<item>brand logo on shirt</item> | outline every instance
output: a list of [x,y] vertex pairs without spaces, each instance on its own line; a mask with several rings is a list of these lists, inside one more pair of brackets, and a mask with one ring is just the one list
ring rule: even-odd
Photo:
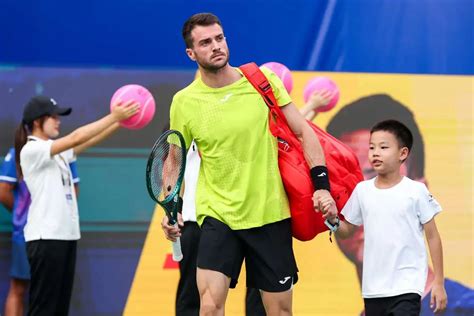
[[230,93],[226,95],[219,101],[223,102],[226,102],[232,95],[232,93]]

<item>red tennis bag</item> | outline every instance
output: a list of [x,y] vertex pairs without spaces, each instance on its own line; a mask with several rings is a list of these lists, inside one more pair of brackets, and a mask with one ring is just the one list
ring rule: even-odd
[[[291,212],[292,228],[293,237],[302,241],[312,240],[318,233],[328,230],[320,213],[315,212],[312,199],[314,190],[310,175],[309,167],[304,157],[303,150],[301,143],[289,127],[285,117],[278,105],[268,80],[255,63],[249,63],[239,67],[248,80],[262,96],[269,109],[269,124],[271,132],[278,139],[278,151],[279,167],[282,179],[288,198]],[[349,147],[341,142],[312,123],[307,121],[318,137],[324,152],[330,180],[331,194],[335,201],[339,213],[350,196],[357,183],[364,179],[356,156]]]

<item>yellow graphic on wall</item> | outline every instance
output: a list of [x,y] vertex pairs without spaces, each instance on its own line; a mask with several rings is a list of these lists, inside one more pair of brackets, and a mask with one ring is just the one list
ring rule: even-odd
[[[412,113],[422,136],[424,147],[424,171],[422,175],[432,193],[443,207],[443,212],[437,216],[436,221],[443,241],[445,274],[447,278],[470,288],[474,287],[473,240],[473,157],[474,153],[473,116],[474,79],[468,76],[450,76],[298,72],[293,72],[294,86],[292,93],[293,100],[299,106],[303,106],[303,90],[307,81],[316,76],[327,76],[337,83],[340,90],[340,98],[337,106],[328,112],[320,113],[315,120],[317,125],[326,128],[346,105],[353,104],[360,100],[392,100],[408,108]],[[328,234],[324,233],[309,242],[295,242],[295,252],[299,268],[299,282],[294,286],[293,315],[359,315],[363,308],[357,269],[353,262],[358,255],[356,247],[339,247],[337,243],[329,243]],[[125,310],[125,315],[173,315],[179,271],[167,263],[167,257],[171,250],[171,245],[163,236],[160,224],[164,212],[157,207],[148,234]],[[238,286],[229,292],[226,308],[226,315],[244,315],[245,271],[242,271]],[[380,106],[369,111],[384,111],[384,102],[380,102]],[[352,120],[363,120],[362,114],[352,116]],[[383,95],[379,99],[371,97]]]

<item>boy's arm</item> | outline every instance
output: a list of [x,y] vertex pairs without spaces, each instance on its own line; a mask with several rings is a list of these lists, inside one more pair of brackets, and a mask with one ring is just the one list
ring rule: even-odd
[[332,216],[327,218],[327,220],[332,227],[332,228],[329,229],[333,230],[337,238],[344,239],[351,237],[354,233],[357,227],[357,226],[352,224],[347,221],[340,221],[338,216],[336,215],[337,216]]
[[432,262],[435,276],[431,292],[431,296],[430,307],[434,309],[434,313],[442,311],[446,308],[447,302],[447,295],[444,286],[444,279],[443,256],[442,245],[440,236],[438,231],[436,225],[434,218],[425,224],[424,223],[425,234],[430,252]]
[[[325,198],[319,198],[314,201],[315,205],[319,205],[317,206],[316,211],[321,211],[323,218],[327,220],[325,223],[330,229],[338,238],[345,239],[351,237],[354,233],[357,227],[357,226],[347,221],[347,220],[341,222],[338,216],[337,208],[332,198],[331,199]],[[346,204],[346,206],[349,211],[355,207],[357,209],[357,205],[354,191],[350,198]]]
[[344,239],[349,238],[353,235],[357,227],[357,226],[350,223],[346,221],[340,221],[340,225],[338,229],[335,233],[338,239],[339,238]]

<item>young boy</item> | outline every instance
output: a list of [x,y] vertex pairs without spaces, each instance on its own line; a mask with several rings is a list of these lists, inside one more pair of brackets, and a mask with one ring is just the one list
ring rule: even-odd
[[420,315],[420,300],[425,286],[428,268],[426,251],[423,236],[424,230],[430,251],[435,275],[435,279],[432,291],[431,306],[435,313],[445,310],[447,298],[444,284],[442,246],[440,237],[436,227],[434,216],[441,211],[441,207],[428,191],[425,185],[402,176],[400,171],[411,150],[413,137],[409,129],[399,121],[387,120],[376,124],[370,131],[369,162],[377,174],[375,178],[359,183],[342,211],[346,221],[339,221],[333,202],[320,198],[320,209],[326,219],[326,224],[341,238],[349,238],[357,226],[365,225],[365,236],[363,262],[362,292],[367,316],[377,315]]

